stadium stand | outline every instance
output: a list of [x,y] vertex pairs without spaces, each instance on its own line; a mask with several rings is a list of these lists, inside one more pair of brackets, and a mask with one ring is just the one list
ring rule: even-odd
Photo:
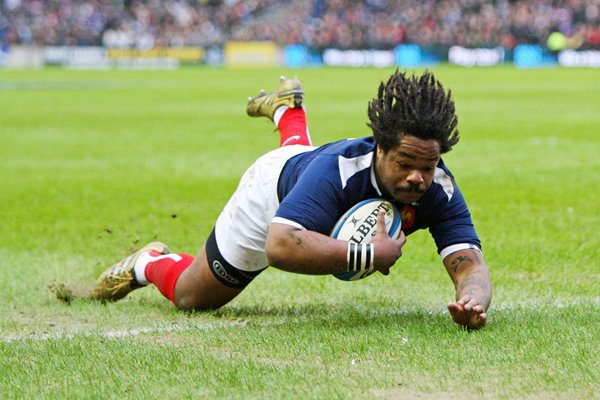
[[600,49],[600,0],[409,0],[400,2],[388,0],[315,0],[311,1],[267,0],[240,1],[236,0],[121,0],[66,0],[5,0],[0,3],[0,45],[68,45],[72,46],[101,45],[114,48],[138,48],[196,46],[219,46],[230,40],[269,40],[281,44],[302,44],[318,49],[333,47],[341,49],[386,49],[404,43],[412,43],[424,46],[444,46],[457,45],[468,47],[502,46],[509,49],[520,43],[545,45],[551,32],[560,32],[566,37],[568,48],[587,49]]

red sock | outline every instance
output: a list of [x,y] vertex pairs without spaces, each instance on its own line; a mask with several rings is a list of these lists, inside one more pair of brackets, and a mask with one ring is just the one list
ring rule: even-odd
[[[174,295],[176,282],[183,271],[188,268],[194,259],[191,255],[183,254],[171,254],[172,257],[164,258],[147,264],[144,274],[147,280],[155,285],[160,292],[174,304]],[[154,254],[150,253],[154,256],[161,256],[158,253]]]
[[297,144],[310,146],[312,145],[306,121],[306,114],[303,108],[296,108],[294,109],[289,109],[284,112],[279,121],[277,126],[280,133],[280,147]]

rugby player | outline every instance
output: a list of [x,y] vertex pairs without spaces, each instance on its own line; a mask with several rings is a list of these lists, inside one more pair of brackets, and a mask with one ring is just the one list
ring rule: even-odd
[[318,275],[338,274],[349,270],[349,243],[329,236],[334,225],[344,212],[362,200],[379,197],[393,201],[402,214],[402,233],[398,239],[389,238],[380,212],[377,232],[369,249],[374,262],[372,268],[386,275],[401,256],[406,237],[418,229],[429,229],[441,259],[455,287],[456,297],[447,307],[452,318],[457,324],[473,329],[484,327],[492,295],[492,286],[488,269],[483,259],[480,242],[464,198],[441,155],[451,150],[459,139],[454,102],[449,91],[428,71],[420,75],[409,75],[398,70],[379,85],[377,95],[368,105],[369,126],[373,134],[367,137],[339,141],[313,148],[307,124],[303,87],[298,79],[281,79],[277,89],[270,93],[261,92],[248,100],[247,113],[254,117],[266,117],[272,120],[280,133],[280,147],[259,158],[243,175],[238,187],[219,216],[213,230],[197,256],[170,252],[165,244],[154,241],[106,270],[98,279],[90,296],[101,301],[114,301],[122,298],[133,290],[151,283],[178,308],[185,311],[215,309],[228,303],[268,266],[295,273]]

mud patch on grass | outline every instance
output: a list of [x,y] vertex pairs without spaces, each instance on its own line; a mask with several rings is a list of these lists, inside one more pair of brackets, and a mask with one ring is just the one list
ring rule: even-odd
[[57,299],[69,305],[75,300],[80,299],[89,299],[89,290],[76,286],[58,282],[52,282],[48,285],[48,289],[55,295]]

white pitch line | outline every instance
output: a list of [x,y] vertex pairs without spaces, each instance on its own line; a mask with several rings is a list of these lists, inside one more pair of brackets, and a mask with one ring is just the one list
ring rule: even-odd
[[[246,321],[230,321],[228,322],[211,322],[189,325],[172,324],[149,327],[134,327],[120,330],[98,331],[87,331],[40,334],[33,333],[25,334],[11,334],[4,336],[0,336],[0,343],[6,343],[24,341],[44,341],[70,339],[78,337],[89,337],[96,336],[100,337],[121,339],[154,333],[182,332],[195,330],[204,331],[221,328],[242,327],[246,325]],[[560,309],[585,305],[600,306],[600,297],[593,297],[589,298],[577,298],[566,301],[555,300],[547,302],[541,301],[534,301],[514,303],[503,302],[497,305],[492,304],[489,312],[500,311],[508,311],[518,309],[542,310],[546,308],[553,308]],[[384,311],[378,310],[373,310],[375,314],[389,315],[402,314],[419,310],[432,315],[444,314],[448,311],[443,308],[434,310],[425,308],[411,307],[406,309],[398,308]],[[255,325],[268,326],[286,323],[285,320],[268,322],[264,321]]]
[[548,301],[522,301],[511,303],[504,301],[498,305],[495,306],[492,300],[492,305],[490,311],[496,310],[501,311],[508,311],[518,309],[531,309],[536,310],[546,308],[553,308],[560,309],[578,306],[600,306],[600,295],[595,297],[585,298],[576,298],[565,301],[557,300],[559,299]]
[[138,336],[143,334],[156,333],[182,332],[186,331],[201,330],[201,331],[239,326],[244,326],[245,322],[233,321],[228,323],[220,322],[210,322],[201,324],[189,325],[180,325],[174,324],[167,326],[141,327],[118,330],[83,332],[66,333],[38,334],[33,333],[29,334],[17,334],[0,337],[0,342],[5,343],[23,341],[47,341],[54,340],[73,339],[77,337],[88,337],[97,336],[107,338],[113,338],[120,339]]

